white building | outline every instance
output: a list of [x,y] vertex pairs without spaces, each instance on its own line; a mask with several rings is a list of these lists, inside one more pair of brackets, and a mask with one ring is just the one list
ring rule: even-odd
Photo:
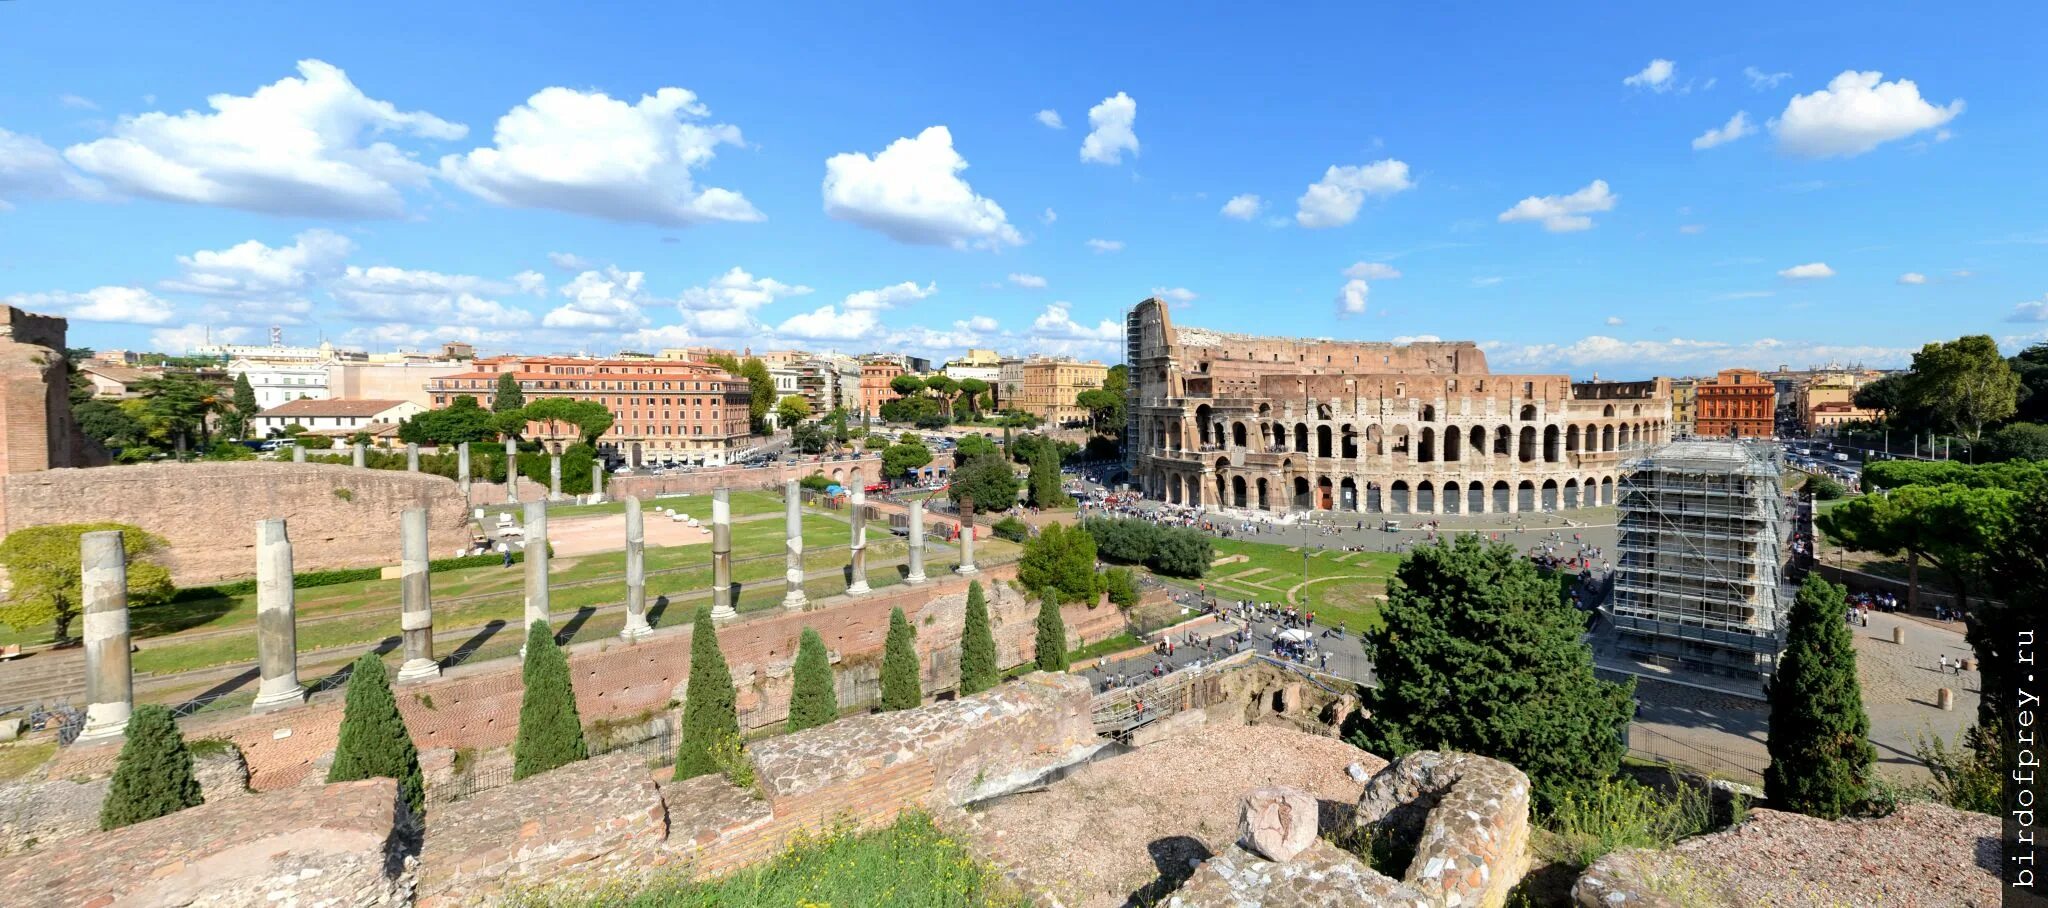
[[297,425],[309,431],[360,430],[381,424],[393,424],[424,411],[427,407],[412,401],[347,399],[299,399],[261,411],[253,421],[252,430],[257,437],[270,437],[274,431],[281,435],[287,425]]

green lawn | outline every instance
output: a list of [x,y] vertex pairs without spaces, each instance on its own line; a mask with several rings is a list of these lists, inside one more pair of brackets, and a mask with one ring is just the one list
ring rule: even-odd
[[[1386,581],[1401,558],[1397,554],[1376,552],[1346,553],[1333,549],[1308,549],[1308,586],[1294,594],[1305,609],[1316,611],[1319,622],[1334,624],[1341,621],[1350,630],[1376,629],[1381,625],[1378,600],[1385,595]],[[1250,599],[1278,604],[1289,602],[1288,592],[1303,585],[1303,551],[1288,546],[1221,538],[1214,542],[1217,557],[1241,555],[1247,559],[1211,567],[1205,579],[1208,589],[1221,600]]]

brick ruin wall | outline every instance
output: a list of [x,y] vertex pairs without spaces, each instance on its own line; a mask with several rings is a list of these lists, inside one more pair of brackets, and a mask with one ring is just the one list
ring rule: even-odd
[[107,463],[106,452],[87,442],[79,430],[69,406],[69,374],[64,352],[67,325],[65,319],[28,313],[14,307],[0,306],[0,475],[22,474],[62,467],[82,467]]
[[837,482],[851,481],[856,476],[870,483],[880,481],[881,463],[879,456],[864,456],[844,460],[806,461],[793,465],[778,464],[756,468],[727,468],[655,475],[632,475],[611,477],[607,495],[614,498],[635,495],[645,501],[664,494],[706,494],[719,487],[735,489],[779,489],[789,480],[800,480],[814,473],[821,473]]
[[[805,625],[817,630],[834,656],[842,705],[879,700],[879,669],[891,608],[902,607],[916,631],[924,689],[928,694],[956,686],[967,581],[949,576],[920,587],[891,587],[856,599],[838,598],[810,611],[776,612],[742,619],[719,629],[720,645],[734,676],[742,725],[758,729],[785,721],[796,643]],[[686,623],[660,629],[636,645],[607,640],[571,647],[570,662],[581,717],[586,725],[667,714],[684,698],[690,662],[691,627]],[[523,685],[517,660],[506,659],[453,669],[441,680],[400,687],[398,702],[413,737],[423,751],[440,748],[485,751],[509,745],[515,737]],[[343,702],[338,690],[306,706],[268,714],[186,720],[186,738],[224,738],[238,744],[248,761],[251,786],[259,791],[294,785],[319,770],[336,745]],[[1009,587],[1014,565],[985,569],[982,575],[1001,664],[1019,664],[1032,655],[1038,603]],[[1112,635],[1123,627],[1116,608],[1069,605],[1063,612],[1071,645]],[[103,747],[65,749],[51,775],[58,778],[109,774],[117,750]]]
[[296,571],[390,565],[400,560],[399,521],[403,509],[428,508],[431,539],[446,540],[436,554],[453,555],[458,540],[467,541],[467,508],[454,482],[444,477],[334,465],[267,462],[204,462],[54,470],[0,477],[0,533],[35,525],[110,521],[134,525],[162,537],[168,545],[160,559],[181,586],[254,575],[256,528],[262,518],[288,518]]

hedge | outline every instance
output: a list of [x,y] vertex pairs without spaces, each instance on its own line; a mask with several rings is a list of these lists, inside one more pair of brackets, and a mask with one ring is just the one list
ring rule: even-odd
[[[376,580],[382,577],[383,568],[336,569],[295,573],[293,583],[294,589],[306,589],[369,580]],[[256,579],[249,578],[224,583],[178,589],[171,599],[175,603],[226,596],[240,596],[253,594],[257,587]],[[428,570],[432,573],[503,564],[503,553],[493,553],[430,560]],[[515,550],[512,554],[513,564],[524,563],[524,552]]]

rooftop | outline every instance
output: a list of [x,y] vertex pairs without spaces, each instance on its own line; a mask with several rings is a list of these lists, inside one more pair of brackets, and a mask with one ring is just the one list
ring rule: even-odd
[[407,405],[405,401],[369,399],[298,399],[263,411],[257,415],[264,417],[364,417],[377,415],[393,408]]

